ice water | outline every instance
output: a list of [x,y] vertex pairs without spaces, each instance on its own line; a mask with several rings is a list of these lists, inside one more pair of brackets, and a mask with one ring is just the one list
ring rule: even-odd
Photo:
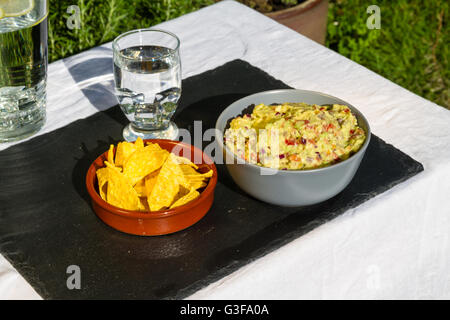
[[45,106],[46,102],[47,42],[47,14],[44,2],[44,8],[40,7],[38,0],[33,11],[18,17],[5,17],[0,20],[0,142],[17,140],[31,135],[40,129],[45,122],[46,116]]
[[116,95],[118,99],[122,110],[130,122],[135,130],[149,131],[156,130],[164,130],[169,126],[170,120],[176,109],[177,103],[181,94],[181,68],[178,53],[172,49],[160,46],[136,46],[122,49],[119,54],[114,55],[114,73],[116,88]]

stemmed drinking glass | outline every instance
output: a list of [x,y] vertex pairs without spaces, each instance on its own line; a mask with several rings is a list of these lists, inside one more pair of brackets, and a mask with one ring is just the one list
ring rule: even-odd
[[117,37],[113,42],[114,75],[115,83],[115,93],[123,112],[130,122],[123,130],[123,138],[128,141],[133,141],[140,137],[144,139],[175,139],[178,134],[178,128],[171,118],[176,110],[178,101],[181,95],[181,65],[179,53],[180,42],[176,35],[169,32],[150,28],[129,31]]

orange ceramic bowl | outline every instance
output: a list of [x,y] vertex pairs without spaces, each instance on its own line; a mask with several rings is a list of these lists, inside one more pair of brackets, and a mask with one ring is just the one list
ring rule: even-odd
[[100,219],[105,223],[115,229],[123,232],[136,235],[147,236],[162,235],[176,232],[184,229],[198,222],[208,211],[212,205],[214,197],[214,190],[217,183],[217,170],[212,160],[199,149],[193,146],[177,141],[157,139],[145,140],[145,142],[149,142],[158,143],[164,149],[171,151],[176,146],[182,150],[179,155],[184,156],[194,161],[194,159],[201,159],[201,163],[197,164],[200,172],[206,172],[213,169],[213,175],[209,180],[207,185],[200,194],[198,198],[184,205],[171,209],[149,212],[132,211],[112,206],[101,198],[98,192],[98,184],[96,174],[96,170],[105,166],[104,162],[107,158],[107,151],[98,157],[91,165],[88,170],[86,178],[86,184],[88,192],[92,200],[92,205],[95,212]]

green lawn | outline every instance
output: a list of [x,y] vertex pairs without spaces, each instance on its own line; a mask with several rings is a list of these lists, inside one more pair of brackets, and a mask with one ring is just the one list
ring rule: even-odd
[[[345,56],[419,95],[450,109],[450,78],[449,53],[450,33],[448,22],[449,14],[449,2],[437,0],[346,0],[330,1],[328,25],[327,46]],[[371,15],[366,12],[367,7],[372,4],[376,4],[380,9],[381,29],[367,29],[366,20]]]
[[[215,0],[105,0],[50,0],[49,27],[49,62],[69,56],[87,49],[112,40],[121,33],[134,29],[148,27],[196,10],[207,5],[213,4]],[[79,29],[69,29],[66,24],[72,13],[67,13],[67,8],[72,5],[77,5],[80,9],[80,15],[81,25]]]
[[[450,109],[449,60],[450,31],[448,25],[449,11],[448,1],[430,0],[330,0],[327,41],[326,45],[332,49],[423,97]],[[122,0],[50,0],[49,35],[49,56],[52,61],[71,55],[111,40],[119,34],[127,30],[154,25],[216,2],[212,0],[138,0],[134,1]],[[370,14],[366,12],[368,5],[377,4],[381,10],[381,29],[367,29],[366,21]],[[79,5],[81,16],[82,28],[70,30],[65,23],[71,14],[66,12],[69,5]]]

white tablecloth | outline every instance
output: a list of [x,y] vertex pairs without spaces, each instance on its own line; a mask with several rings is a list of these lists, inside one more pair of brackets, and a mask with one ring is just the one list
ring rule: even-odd
[[[180,37],[183,78],[214,68],[236,58],[245,60],[295,88],[319,91],[339,97],[358,107],[368,119],[374,133],[423,164],[426,171],[349,211],[333,220],[193,294],[188,298],[199,299],[388,299],[450,299],[450,111],[414,94],[365,68],[236,2],[224,1],[162,24],[158,27],[174,32]],[[98,63],[99,69],[77,71],[77,63],[95,58],[99,61],[110,59],[112,54],[110,43],[69,58],[50,64],[48,79],[48,120],[40,134],[54,130],[80,118],[85,118],[116,103],[109,94],[95,95],[96,89],[92,85],[98,83],[103,89],[111,87],[112,75],[106,64]],[[0,255],[0,298],[39,299],[39,295],[31,287],[4,258]],[[0,145],[0,150],[7,148],[8,144]]]

